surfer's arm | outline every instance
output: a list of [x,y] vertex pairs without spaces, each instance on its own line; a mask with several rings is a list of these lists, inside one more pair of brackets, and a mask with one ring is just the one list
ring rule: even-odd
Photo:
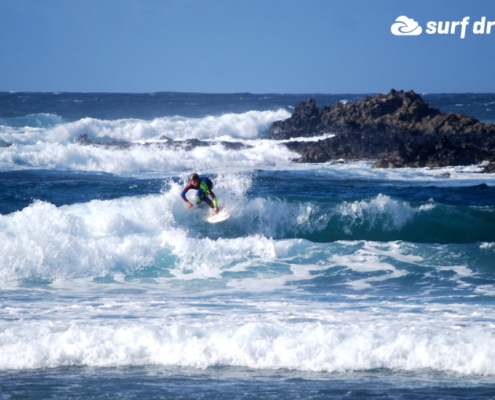
[[181,196],[182,198],[186,203],[189,209],[194,208],[193,204],[187,199],[186,194],[192,187],[192,185],[188,184],[183,190],[181,193]]

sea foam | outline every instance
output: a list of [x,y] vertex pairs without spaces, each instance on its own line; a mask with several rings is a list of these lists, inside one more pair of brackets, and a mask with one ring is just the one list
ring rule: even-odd
[[116,140],[132,142],[160,140],[161,136],[176,140],[181,139],[202,139],[229,138],[255,139],[265,132],[274,121],[287,118],[290,114],[281,109],[277,111],[251,111],[240,114],[225,114],[217,116],[209,116],[201,118],[171,117],[164,117],[151,120],[128,119],[112,120],[103,120],[91,118],[84,118],[74,122],[61,123],[58,119],[57,123],[32,126],[0,126],[0,139],[16,144],[35,144],[40,142],[66,144],[72,142],[80,135],[87,135],[91,140],[100,141]]
[[[86,118],[77,121],[46,128],[26,127],[19,128],[4,126],[0,128],[0,141],[14,144],[1,150],[0,155],[0,165],[7,169],[20,168],[35,168],[88,171],[100,171],[118,174],[127,174],[154,173],[162,171],[180,171],[186,169],[195,169],[198,164],[210,169],[271,166],[281,163],[286,166],[297,154],[269,140],[256,140],[265,132],[273,121],[287,117],[287,112],[283,110],[277,111],[252,111],[241,114],[228,114],[198,118],[172,117],[160,118],[149,121],[133,119],[109,121]],[[166,139],[183,140],[193,138],[214,141],[207,147],[200,146],[191,150],[180,147],[170,147],[158,145]],[[102,143],[113,141],[124,141],[134,145],[125,148],[98,146],[83,146],[75,143],[76,138],[81,135],[86,135],[91,140]],[[244,141],[247,146],[239,151],[228,150],[220,142],[225,141]]]
[[294,307],[287,303],[274,301],[269,304],[252,303],[251,307],[258,307],[247,314],[236,312],[235,306],[230,304],[230,315],[221,315],[221,308],[217,313],[203,314],[199,320],[187,315],[197,312],[197,307],[188,308],[182,303],[181,310],[190,314],[178,314],[170,310],[162,310],[163,316],[157,319],[129,319],[125,324],[104,318],[105,308],[101,307],[102,314],[92,321],[30,320],[11,322],[0,329],[0,370],[38,368],[50,368],[62,366],[93,366],[97,367],[149,365],[178,366],[200,368],[219,366],[237,366],[258,369],[289,369],[307,371],[361,371],[382,369],[414,371],[427,370],[468,374],[495,375],[495,338],[491,327],[471,324],[460,314],[456,320],[426,308],[422,314],[398,310],[393,316],[378,307],[360,310],[342,309],[339,304],[326,308],[313,308],[310,312],[310,303]]
[[[224,173],[215,177],[215,191],[220,200],[221,208],[225,207],[232,217],[223,224],[211,225],[203,221],[208,209],[188,210],[179,195],[188,175],[180,182],[172,180],[165,182],[162,194],[92,201],[57,207],[47,202],[38,200],[20,211],[0,216],[0,237],[4,251],[0,253],[0,279],[6,282],[39,277],[48,279],[96,277],[120,273],[133,273],[140,269],[153,267],[189,279],[195,274],[209,274],[213,277],[221,277],[224,268],[236,266],[280,262],[289,275],[292,266],[281,259],[291,246],[299,246],[300,240],[312,242],[314,247],[339,240],[367,239],[371,235],[377,240],[382,236],[398,240],[405,237],[418,237],[423,242],[432,242],[437,238],[448,237],[451,231],[418,234],[415,227],[437,219],[430,206],[413,205],[382,195],[352,202],[292,201],[275,197],[251,197],[250,190],[253,181],[249,174]],[[394,278],[402,273],[388,262],[384,263],[377,258],[384,256],[353,249],[354,259],[348,258],[343,265],[365,266],[369,270],[374,264],[379,269],[391,272]],[[484,230],[489,229],[489,221],[476,226]],[[335,264],[338,258],[334,253],[329,265]],[[467,229],[460,220],[456,229]],[[322,259],[317,257],[311,264],[321,263]],[[391,263],[406,262],[405,258]],[[443,213],[453,211],[444,207]],[[324,261],[330,256],[322,254]],[[479,219],[486,214],[475,215]],[[473,218],[465,220],[472,224]]]

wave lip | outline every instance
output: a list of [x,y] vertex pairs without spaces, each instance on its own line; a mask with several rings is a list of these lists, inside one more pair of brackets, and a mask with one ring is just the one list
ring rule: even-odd
[[241,211],[243,225],[238,227],[250,234],[260,234],[278,239],[287,239],[298,238],[320,243],[326,243],[342,240],[405,241],[415,243],[470,243],[495,241],[495,207],[483,207],[447,205],[430,200],[422,203],[413,203],[382,194],[352,201],[336,199],[328,200],[288,201],[277,198],[259,198],[246,202]]
[[61,117],[55,114],[45,113],[40,113],[36,114],[30,114],[22,117],[0,118],[0,126],[10,127],[17,128],[29,127],[36,128],[51,128],[58,125],[66,123],[66,121]]
[[374,198],[368,200],[356,201],[351,203],[345,202],[337,208],[341,218],[348,221],[345,228],[346,232],[351,233],[353,226],[367,224],[370,229],[379,224],[381,228],[387,231],[400,229],[406,224],[413,219],[416,214],[422,210],[427,210],[433,208],[432,204],[415,209],[405,202],[395,200],[383,194],[380,194]]
[[334,207],[328,214],[328,223],[324,229],[320,230],[321,239],[314,235],[306,237],[314,241],[349,240],[367,240],[390,241],[400,240],[417,243],[462,243],[491,242],[495,240],[495,215],[493,207],[456,206],[443,204],[432,201],[420,204],[413,204],[409,202],[392,198],[386,195],[380,194],[370,198],[350,202],[346,201]]

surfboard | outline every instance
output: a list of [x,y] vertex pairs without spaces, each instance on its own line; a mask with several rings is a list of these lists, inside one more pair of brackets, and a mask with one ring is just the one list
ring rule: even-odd
[[227,212],[225,211],[221,211],[217,214],[211,214],[206,217],[205,220],[206,221],[210,223],[216,223],[221,222],[229,218],[230,216],[231,215]]

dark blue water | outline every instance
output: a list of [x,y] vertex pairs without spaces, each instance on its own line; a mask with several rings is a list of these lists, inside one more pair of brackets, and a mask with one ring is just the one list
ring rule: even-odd
[[[109,120],[132,118],[148,120],[168,116],[203,117],[207,115],[221,115],[227,113],[242,113],[253,110],[263,111],[284,108],[290,109],[300,102],[310,98],[315,99],[318,107],[325,105],[329,106],[338,101],[354,101],[371,94],[255,94],[250,93],[216,94],[161,92],[145,94],[105,93],[14,93],[0,92],[0,118],[11,119],[17,118],[17,122],[25,121],[27,116],[34,116],[40,114],[54,114],[66,121],[75,121],[87,117]],[[422,94],[423,99],[432,106],[438,108],[443,112],[457,112],[472,116],[482,121],[490,122],[495,120],[494,95],[490,93],[459,93],[457,94]],[[33,118],[33,125],[41,123]]]
[[[419,399],[450,399],[467,398],[488,399],[493,397],[494,385],[490,380],[481,378],[484,383],[479,385],[480,377],[474,381],[459,381],[456,376],[440,376],[434,373],[426,373],[421,377],[407,373],[395,374],[395,380],[386,379],[387,371],[356,372],[352,374],[311,374],[288,371],[276,371],[272,372],[252,370],[216,368],[212,371],[205,371],[186,369],[168,369],[149,367],[141,368],[104,369],[76,368],[69,370],[61,369],[37,371],[33,375],[38,379],[27,379],[14,372],[7,374],[4,387],[14,383],[13,398],[31,398],[35,395],[45,398],[58,398],[71,399],[84,397],[88,398],[117,397],[127,399],[152,398],[194,399],[255,399],[259,398],[278,399],[298,398],[311,399]],[[67,380],[72,381],[69,386]]]

